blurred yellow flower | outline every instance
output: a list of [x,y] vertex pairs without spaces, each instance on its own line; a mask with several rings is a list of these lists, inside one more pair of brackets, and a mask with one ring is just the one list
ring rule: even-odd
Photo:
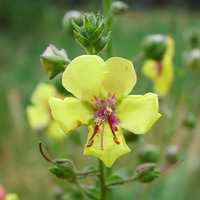
[[19,196],[15,193],[9,193],[6,195],[6,199],[4,200],[19,200]]
[[107,167],[111,167],[117,158],[124,154],[128,153],[130,150],[126,143],[122,132],[122,128],[126,129],[136,134],[143,134],[147,132],[160,116],[158,112],[158,99],[156,94],[150,93],[143,96],[141,95],[131,95],[127,96],[131,91],[136,82],[136,75],[132,63],[128,60],[118,57],[109,58],[105,63],[99,56],[91,55],[84,55],[76,58],[72,61],[64,72],[62,81],[63,85],[66,89],[78,98],[68,97],[63,100],[58,98],[50,97],[49,102],[53,116],[66,134],[81,125],[88,125],[89,131],[87,142],[84,152],[85,155],[92,155],[97,157],[104,162]]
[[144,75],[145,76],[153,82],[153,89],[157,94],[161,96],[165,96],[169,91],[170,90],[173,79],[174,78],[173,65],[172,59],[174,54],[174,42],[172,38],[168,36],[166,36],[167,46],[167,48],[161,61],[158,61],[150,59],[146,61],[145,62],[142,68],[142,72]]
[[43,83],[38,85],[32,95],[31,100],[32,105],[28,106],[26,112],[27,110],[27,115],[30,126],[35,130],[39,130],[46,129],[48,136],[58,140],[62,140],[65,135],[62,130],[57,123],[52,117],[50,108],[48,102],[49,97],[62,97],[58,93],[55,87],[49,84],[48,84]]

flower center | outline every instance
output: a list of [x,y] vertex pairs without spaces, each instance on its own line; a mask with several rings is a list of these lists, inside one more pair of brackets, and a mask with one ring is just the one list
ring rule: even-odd
[[102,99],[96,97],[95,96],[93,101],[94,119],[94,131],[86,146],[86,147],[90,147],[92,146],[94,141],[93,139],[96,134],[100,132],[100,126],[102,126],[101,137],[101,148],[103,151],[103,140],[105,123],[108,123],[110,128],[113,135],[113,139],[116,144],[120,144],[115,133],[115,132],[119,130],[119,123],[116,118],[115,113],[116,105],[117,101],[115,97],[115,95],[111,95],[110,92],[107,97],[108,98]]

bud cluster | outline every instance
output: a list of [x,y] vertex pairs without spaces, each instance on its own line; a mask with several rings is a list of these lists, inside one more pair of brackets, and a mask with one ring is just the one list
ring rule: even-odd
[[93,13],[87,13],[84,15],[83,26],[79,26],[75,23],[73,19],[72,20],[72,24],[75,30],[74,29],[74,34],[78,43],[81,44],[88,54],[99,54],[107,45],[109,41],[111,36],[111,32],[108,33],[106,37],[102,36],[102,34],[104,30],[104,24],[105,26],[104,20],[100,13],[97,14],[97,16]]

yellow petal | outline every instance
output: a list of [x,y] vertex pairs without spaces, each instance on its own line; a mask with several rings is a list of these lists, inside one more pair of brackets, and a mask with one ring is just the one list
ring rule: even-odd
[[164,57],[166,56],[170,56],[168,57],[172,58],[174,54],[174,41],[170,36],[166,36],[167,46],[167,47]]
[[121,127],[130,131],[136,134],[143,134],[147,132],[152,126],[160,117],[161,116],[158,112],[159,107],[158,102],[158,98],[156,94],[150,93],[148,93],[143,96],[141,95],[130,95],[126,97],[118,107],[118,111],[117,116],[119,120]]
[[162,71],[160,75],[154,83],[153,90],[158,94],[161,96],[165,96],[169,91],[171,87],[171,83],[172,85],[174,75],[173,74],[173,64],[171,58],[167,57],[165,57],[162,62]]
[[64,133],[58,124],[55,120],[52,120],[47,129],[48,136],[54,139],[59,140],[63,140],[66,135]]
[[[99,133],[95,135],[93,145],[90,147],[85,147],[84,154],[85,155],[92,155],[97,157],[104,162],[104,163],[107,167],[111,167],[116,160],[117,159],[124,154],[125,154],[131,151],[130,150],[126,143],[122,133],[122,131],[120,128],[119,132],[116,132],[117,139],[119,140],[120,144],[116,144],[113,140],[113,136],[109,126],[108,124],[105,124],[103,140],[103,145],[104,149],[102,151],[101,146],[101,127]],[[91,125],[88,127],[89,131],[87,142],[88,142],[92,135],[94,131],[94,129],[92,125]]]
[[9,193],[6,195],[6,199],[4,200],[19,200],[19,196],[15,193]]
[[92,118],[91,112],[90,108],[91,109],[90,105],[87,105],[90,103],[84,102],[82,101],[72,97],[68,97],[63,100],[57,98],[51,97],[49,100],[49,104],[51,108],[53,117],[58,123],[66,135],[67,134],[79,126],[88,124],[89,120],[93,119]]
[[99,97],[101,95],[102,91],[102,84],[105,80],[107,73],[107,69],[105,63],[99,56],[91,55],[84,55],[76,58],[69,64],[63,75],[63,77],[62,82],[64,87],[70,92],[80,99],[89,101],[93,100],[95,96]]
[[145,60],[144,66],[143,64],[142,71],[143,75],[153,81],[157,79],[158,77],[158,71],[156,65],[156,61],[151,59],[150,59],[146,61]]
[[27,115],[29,123],[31,127],[32,128],[38,130],[36,129],[41,129],[46,127],[48,125],[50,118],[50,113],[48,109],[48,108],[41,106],[28,106],[26,112],[27,110]]
[[105,62],[107,66],[108,74],[106,79],[103,85],[107,92],[108,93],[115,94],[115,96],[117,99],[125,96],[129,94],[131,91],[136,82],[137,77],[132,63],[129,60],[118,57],[112,57]]
[[49,97],[55,96],[57,92],[55,87],[53,85],[42,83],[43,84],[39,84],[36,88],[32,95],[31,100],[32,103],[35,104],[41,105],[48,106],[48,101]]

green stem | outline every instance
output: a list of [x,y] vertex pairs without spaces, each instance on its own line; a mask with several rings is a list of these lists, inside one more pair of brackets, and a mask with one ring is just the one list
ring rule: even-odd
[[119,180],[111,182],[110,182],[109,186],[116,185],[117,184],[121,184],[134,181],[137,180],[137,176],[132,176],[134,177],[126,178],[128,179]]
[[98,159],[99,170],[100,174],[99,176],[100,188],[100,200],[106,200],[106,196],[107,190],[105,183],[104,170],[103,162],[102,161]]
[[[105,32],[107,33],[112,30],[113,18],[113,17],[110,13],[110,6],[113,0],[103,0],[103,14],[105,17],[106,21]],[[106,48],[106,54],[107,58],[113,57],[112,56],[112,36]]]

